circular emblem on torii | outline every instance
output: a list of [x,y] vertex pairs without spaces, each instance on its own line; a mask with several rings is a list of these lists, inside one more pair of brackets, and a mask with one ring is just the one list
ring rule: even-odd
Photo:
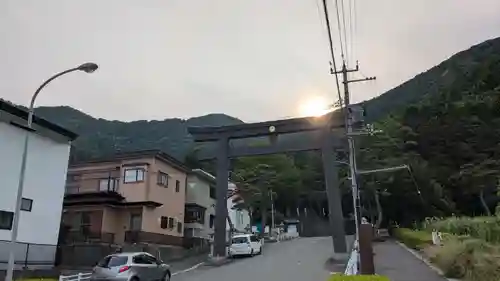
[[276,130],[275,126],[270,126],[269,128],[269,132],[272,133],[274,133]]

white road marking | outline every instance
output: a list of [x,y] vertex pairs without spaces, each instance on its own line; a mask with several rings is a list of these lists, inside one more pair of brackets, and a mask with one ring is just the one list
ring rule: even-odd
[[179,274],[188,272],[193,270],[199,267],[204,264],[204,262],[200,262],[202,263],[199,263],[187,269],[186,269],[173,273],[172,276],[178,275]]

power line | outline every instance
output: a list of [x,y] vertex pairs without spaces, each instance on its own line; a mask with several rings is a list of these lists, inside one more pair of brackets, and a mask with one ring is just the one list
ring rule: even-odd
[[[333,43],[329,18],[326,0],[322,0],[323,6],[323,8],[325,17],[328,36],[329,47],[330,49],[330,53],[332,61],[332,72],[335,73],[337,72],[336,60],[335,59]],[[335,75],[336,86],[337,90],[338,98],[339,101],[342,105],[342,98],[340,88],[339,78]],[[342,113],[344,115],[343,107],[341,107]]]
[[[339,36],[340,45],[341,51],[341,56],[343,62],[345,60],[343,44],[342,33],[341,21],[340,18],[338,0],[335,0],[335,6],[336,12],[337,24]],[[326,10],[326,1],[322,1],[324,2],[325,12]],[[335,72],[337,71],[334,68]],[[328,29],[330,30],[329,26]],[[327,18],[328,20],[328,17]]]
[[341,12],[343,24],[344,36],[345,54],[345,58],[348,63],[349,58],[348,47],[347,29],[346,26],[346,17],[345,13],[344,0],[340,0],[341,2],[341,6],[342,10]]

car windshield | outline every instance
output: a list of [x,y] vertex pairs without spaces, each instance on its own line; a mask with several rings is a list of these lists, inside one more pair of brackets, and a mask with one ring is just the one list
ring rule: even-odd
[[248,241],[247,237],[237,237],[232,239],[232,244],[240,244],[247,243]]
[[125,256],[108,256],[101,260],[97,265],[99,267],[105,267],[109,268],[124,265],[127,263],[128,258]]

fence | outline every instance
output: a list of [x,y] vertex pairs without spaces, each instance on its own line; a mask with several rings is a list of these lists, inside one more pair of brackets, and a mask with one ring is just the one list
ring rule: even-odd
[[[15,244],[14,249],[15,265],[16,269],[36,269],[51,268],[54,264],[57,249],[57,245],[38,244],[30,243],[23,243],[19,242]],[[0,240],[0,270],[5,270],[7,267],[9,257],[10,241]]]
[[59,281],[83,281],[90,280],[91,276],[91,273],[77,273],[79,274],[71,275],[60,275],[59,277]]

